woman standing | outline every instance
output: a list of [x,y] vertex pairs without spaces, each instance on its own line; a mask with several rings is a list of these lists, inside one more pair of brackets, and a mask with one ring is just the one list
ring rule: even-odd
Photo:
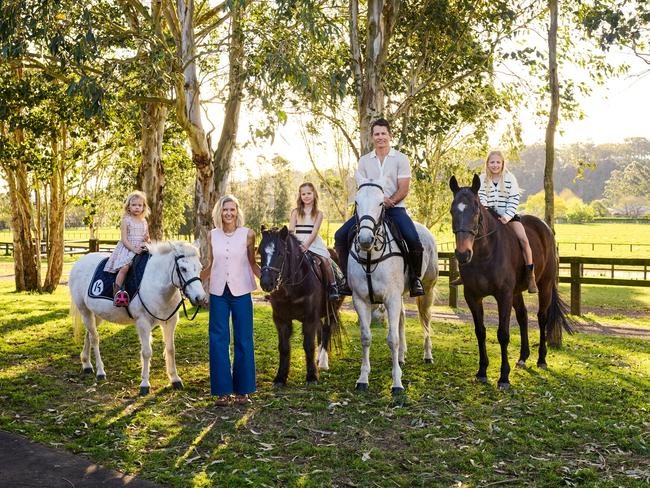
[[[215,227],[208,235],[208,266],[200,273],[203,280],[209,278],[210,307],[209,320],[209,341],[211,394],[217,396],[216,404],[222,406],[227,405],[233,393],[235,403],[243,404],[249,402],[248,395],[256,391],[253,333],[253,308],[251,294],[256,288],[255,276],[260,277],[260,269],[254,258],[255,233],[244,226],[244,217],[237,199],[230,194],[221,198],[215,206],[212,214]],[[230,352],[230,322],[231,316],[234,341],[234,358],[231,365]]]

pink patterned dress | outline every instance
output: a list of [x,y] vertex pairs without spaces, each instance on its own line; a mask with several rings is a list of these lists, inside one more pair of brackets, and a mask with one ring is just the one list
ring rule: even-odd
[[[127,227],[127,239],[132,246],[142,245],[146,243],[146,239],[148,234],[148,225],[145,219],[141,220],[134,219],[131,215],[128,214],[123,217]],[[115,273],[125,265],[131,263],[136,254],[126,248],[123,242],[120,239],[104,267],[105,272]]]

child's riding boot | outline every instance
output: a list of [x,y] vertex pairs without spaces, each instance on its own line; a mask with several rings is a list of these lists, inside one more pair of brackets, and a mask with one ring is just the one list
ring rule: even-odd
[[534,266],[535,265],[531,264],[526,266],[526,275],[528,290],[529,293],[538,293],[538,289],[536,285],[536,280],[534,270]]
[[328,295],[328,300],[331,301],[338,301],[340,298],[340,296],[337,285],[334,281],[328,285],[327,289]]
[[335,246],[336,251],[339,259],[340,268],[343,275],[345,279],[343,284],[338,290],[338,295],[348,296],[352,296],[352,292],[350,288],[348,283],[347,272],[348,250],[346,246]]
[[410,296],[414,297],[426,295],[425,294],[422,283],[419,277],[421,273],[422,263],[422,251],[410,251],[408,258],[410,269],[410,282],[409,286]]

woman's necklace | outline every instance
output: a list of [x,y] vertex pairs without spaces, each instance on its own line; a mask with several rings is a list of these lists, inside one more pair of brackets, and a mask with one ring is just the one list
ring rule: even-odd
[[223,231],[226,236],[228,237],[232,237],[236,231],[237,230],[236,228],[234,229],[230,232],[225,231],[225,230]]

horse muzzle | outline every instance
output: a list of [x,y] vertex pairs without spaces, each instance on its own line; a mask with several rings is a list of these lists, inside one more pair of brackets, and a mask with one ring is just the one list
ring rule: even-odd
[[472,261],[473,253],[472,249],[468,249],[468,250],[461,252],[457,250],[456,249],[454,253],[459,264],[467,264]]
[[260,278],[260,285],[263,291],[267,292],[267,293],[272,291],[275,286],[275,282],[269,275],[269,273],[262,273],[261,277]]
[[360,248],[364,251],[370,251],[373,245],[375,238],[374,234],[370,230],[362,229],[358,235],[358,243]]

